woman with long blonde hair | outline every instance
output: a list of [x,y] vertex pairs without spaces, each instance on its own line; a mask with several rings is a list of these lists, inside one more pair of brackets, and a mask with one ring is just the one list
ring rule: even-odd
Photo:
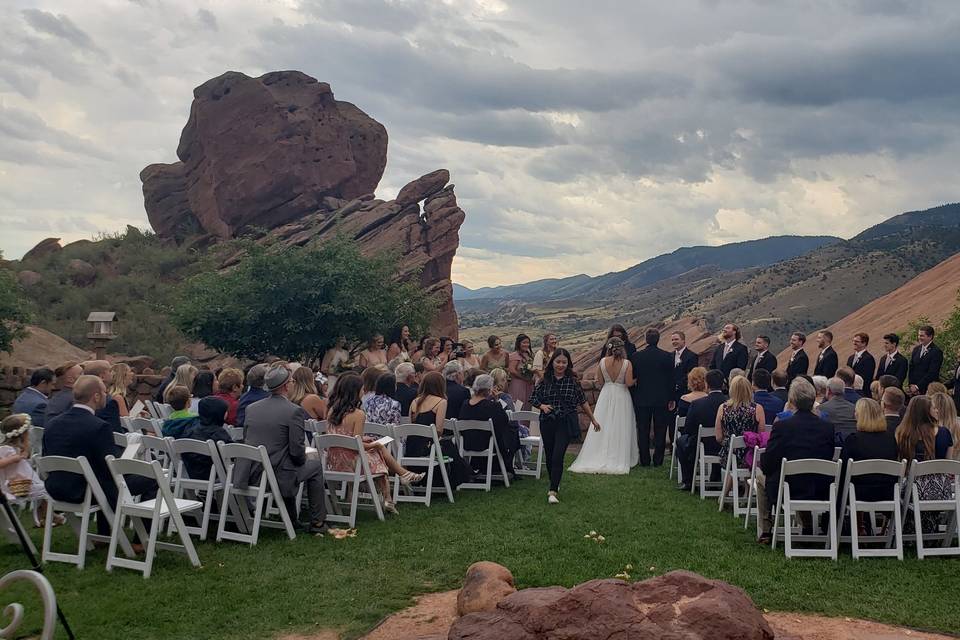
[[124,363],[118,363],[112,366],[113,381],[107,393],[117,401],[121,418],[129,415],[129,410],[127,399],[130,394],[130,387],[135,380],[135,375],[131,367]]
[[937,392],[931,396],[931,413],[936,420],[939,427],[947,429],[950,433],[954,445],[952,459],[960,459],[960,447],[956,446],[960,439],[960,419],[958,419],[956,405],[953,399],[949,394],[942,392]]
[[[742,436],[745,431],[752,431],[762,433],[765,426],[765,416],[763,407],[754,402],[752,386],[745,376],[737,376],[731,381],[729,398],[717,411],[715,426],[715,436],[721,447],[719,455],[722,463],[726,463],[731,438],[735,436]],[[738,466],[744,467],[747,448],[740,448],[734,452]]]
[[327,402],[320,396],[316,387],[315,376],[313,372],[309,367],[301,366],[291,375],[291,383],[287,398],[293,403],[301,406],[311,419],[320,420],[325,419],[327,411]]
[[163,394],[164,402],[169,403],[168,399],[170,391],[177,386],[182,386],[189,390],[193,389],[195,377],[199,371],[196,367],[190,364],[183,364],[176,371],[173,379],[165,389]]

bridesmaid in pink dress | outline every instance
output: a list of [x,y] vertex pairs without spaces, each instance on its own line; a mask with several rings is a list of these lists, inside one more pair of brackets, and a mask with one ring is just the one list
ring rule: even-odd
[[532,366],[533,356],[531,349],[531,339],[526,335],[521,333],[516,338],[514,351],[509,354],[508,363],[508,370],[511,377],[508,388],[508,393],[515,401],[520,400],[523,404],[523,409],[529,409],[529,399],[534,387]]

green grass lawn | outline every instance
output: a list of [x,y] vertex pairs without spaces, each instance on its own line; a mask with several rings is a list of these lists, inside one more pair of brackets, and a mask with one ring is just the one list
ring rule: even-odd
[[[268,638],[288,633],[335,627],[346,637],[358,637],[390,613],[410,605],[415,595],[459,587],[467,566],[478,560],[492,560],[510,568],[520,588],[555,584],[572,585],[595,578],[612,577],[630,563],[634,580],[684,568],[743,587],[761,608],[855,617],[960,634],[956,597],[960,587],[960,559],[928,559],[866,559],[855,563],[846,552],[837,563],[819,559],[784,559],[782,552],[756,545],[752,525],[748,532],[728,512],[718,513],[713,499],[705,502],[677,490],[664,469],[636,469],[627,477],[586,477],[567,474],[558,507],[546,505],[546,480],[523,479],[509,489],[498,488],[490,493],[461,491],[452,505],[438,499],[431,508],[401,504],[401,515],[381,523],[365,513],[356,538],[344,540],[304,537],[289,541],[277,531],[266,532],[257,548],[233,543],[197,545],[203,568],[193,570],[183,555],[161,551],[149,581],[128,570],[104,571],[105,551],[93,551],[83,572],[55,562],[46,569],[62,607],[80,638],[149,638],[214,639]],[[19,595],[29,612],[25,628],[39,629],[38,600],[19,588],[6,591],[0,605]],[[17,547],[0,545],[0,574],[27,566]],[[582,538],[592,529],[606,536],[603,546]],[[34,530],[35,543],[40,546],[39,530]],[[61,543],[70,536],[58,530]]]

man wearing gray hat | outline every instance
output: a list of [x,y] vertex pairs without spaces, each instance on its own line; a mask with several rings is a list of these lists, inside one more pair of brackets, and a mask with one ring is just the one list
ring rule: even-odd
[[326,516],[322,462],[306,459],[304,422],[306,417],[304,410],[287,399],[287,390],[292,374],[284,367],[275,367],[268,370],[264,377],[264,388],[271,395],[248,406],[245,418],[245,444],[253,446],[265,446],[277,479],[280,491],[289,514],[293,518],[296,513],[296,497],[300,482],[305,483],[309,506],[308,533],[324,533],[327,529],[324,523]]

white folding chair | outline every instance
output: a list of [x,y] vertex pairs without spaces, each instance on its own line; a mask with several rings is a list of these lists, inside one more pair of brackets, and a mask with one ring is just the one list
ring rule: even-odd
[[671,456],[670,469],[668,478],[672,479],[675,470],[677,474],[678,484],[682,484],[682,473],[679,459],[677,451],[678,444],[678,440],[681,430],[685,425],[686,417],[677,416],[675,419],[675,426],[672,439],[671,448]]
[[399,420],[399,424],[401,425],[405,425],[413,423],[409,415],[406,416],[401,416]]
[[166,403],[162,403],[158,405],[159,419],[164,420],[168,418],[174,411],[171,405]]
[[383,425],[366,421],[362,432],[366,435],[371,435],[379,438],[384,437],[389,437],[393,439],[393,442],[389,443],[386,448],[389,453],[396,459],[398,455],[397,440],[394,434],[394,427],[391,425]]
[[233,442],[238,443],[243,441],[244,437],[244,432],[243,427],[231,426],[225,426],[224,428],[228,435],[229,435]]
[[172,460],[173,460],[172,445],[174,439],[167,437],[159,437],[151,435],[143,435],[140,439],[142,459],[148,462],[157,461],[160,465],[164,472],[165,477],[171,480]]
[[715,436],[715,428],[702,426],[698,428],[698,438],[693,470],[693,476],[691,484],[691,494],[699,490],[701,500],[710,497],[719,497],[722,492],[722,481],[710,481],[713,465],[723,465],[719,455],[711,454],[706,454],[703,440]]
[[[839,513],[841,524],[845,517],[845,513],[849,513],[850,536],[840,536],[840,542],[845,542],[849,539],[853,558],[857,560],[861,557],[896,557],[903,560],[902,521],[900,507],[907,461],[897,461],[877,459],[859,460],[848,460]],[[889,500],[867,501],[857,498],[854,477],[869,475],[892,476]],[[858,520],[861,513],[869,515],[874,533],[869,536],[860,536],[859,531]],[[886,519],[886,534],[877,533],[877,512],[892,515]],[[860,548],[862,543],[882,543],[884,548]],[[894,543],[894,548],[889,548],[892,539]]]
[[[142,460],[118,459],[108,455],[106,460],[118,488],[118,497],[106,563],[107,572],[116,567],[126,568],[141,571],[145,579],[149,578],[157,549],[161,549],[185,553],[194,567],[200,567],[200,561],[183,521],[182,514],[203,508],[199,501],[174,498],[158,461],[147,462]],[[127,516],[142,525],[144,520],[150,519],[150,526],[143,561],[130,558],[116,557],[116,550],[120,539],[127,540],[122,524]],[[147,478],[157,483],[158,489],[157,497],[149,500],[138,500],[131,493],[123,476],[133,475]],[[180,540],[180,544],[157,540],[166,518],[170,518],[173,523],[172,529]]]
[[[254,547],[257,543],[261,526],[283,528],[291,540],[297,536],[282,497],[277,480],[265,447],[261,445],[257,447],[238,443],[218,443],[217,447],[226,469],[222,502],[216,541],[229,540],[247,543]],[[236,519],[251,523],[249,533],[229,531],[226,528],[231,507],[240,510]],[[264,518],[265,503],[269,493],[281,518],[280,522]],[[241,477],[258,469],[260,470],[259,481],[255,487],[249,486],[247,477]],[[252,523],[246,510],[247,498],[254,498],[254,511]]]
[[[346,523],[350,529],[355,527],[361,494],[367,496],[379,520],[385,519],[379,494],[374,480],[386,474],[372,474],[361,436],[348,436],[336,434],[325,434],[316,436],[315,442],[324,464],[323,477],[335,513],[327,515],[327,521]],[[353,471],[338,471],[329,469],[326,461],[331,448],[339,448],[354,452],[356,457]],[[342,514],[339,493],[330,483],[338,483],[343,485],[344,505],[350,507],[347,515]]]
[[[914,536],[918,558],[922,559],[928,556],[953,555],[960,555],[960,491],[960,460],[931,460],[920,462],[915,460],[911,463],[903,507],[903,522],[906,523],[910,510],[914,514]],[[940,499],[921,499],[919,481],[924,478],[939,474],[945,475],[952,492],[952,498]],[[922,516],[923,512],[938,512],[950,515],[944,531],[922,533]],[[928,547],[926,542],[940,542],[940,547]],[[958,545],[952,545],[954,537],[958,537]]]
[[[502,481],[506,487],[510,486],[507,470],[497,443],[492,420],[483,421],[475,420],[457,420],[455,425],[460,439],[460,452],[463,458],[469,462],[475,457],[486,458],[487,463],[484,482],[467,482],[459,485],[457,489],[481,489],[485,491],[490,491],[492,487],[492,482],[494,478]],[[470,449],[466,447],[464,435],[471,432],[478,432],[490,435],[486,448],[481,449]],[[500,476],[493,475],[493,464],[495,459],[499,466]]]
[[514,410],[514,411],[518,411],[518,412],[523,410],[524,403],[522,400],[516,399],[513,404]]
[[42,455],[42,440],[45,429],[43,427],[35,426],[30,426],[29,433],[30,451],[31,457]]
[[158,419],[162,419],[165,417],[161,411],[160,407],[162,403],[158,403],[152,400],[144,400],[144,405],[150,418]]
[[457,419],[444,419],[442,431],[438,433],[441,439],[446,438],[451,438],[458,450],[461,448],[461,440],[459,431],[457,427]]
[[[175,498],[182,499],[188,490],[198,498],[202,498],[203,508],[199,527],[186,526],[186,532],[198,535],[200,540],[205,541],[211,517],[217,517],[212,511],[214,500],[223,489],[223,476],[219,475],[218,469],[222,469],[219,453],[213,440],[202,441],[194,439],[182,438],[171,442],[172,466],[175,470],[173,492]],[[207,478],[191,478],[183,459],[184,454],[209,457],[212,462]]]
[[760,521],[758,501],[758,472],[760,461],[765,449],[755,445],[748,484],[748,491],[744,524],[744,529],[747,529],[751,516],[756,517],[757,538],[761,535],[760,526]]
[[[775,548],[778,537],[783,537],[786,557],[826,557],[836,560],[839,545],[837,531],[837,491],[841,466],[840,462],[817,459],[807,459],[789,460],[783,458],[772,535],[772,547]],[[800,474],[827,476],[832,479],[827,500],[791,500],[788,477]],[[792,523],[794,516],[802,512],[810,512],[811,523],[813,527],[818,527],[818,514],[825,512],[829,514],[828,532],[826,536],[818,534],[803,535],[794,533]],[[796,542],[824,542],[824,548],[793,548]],[[779,532],[779,521],[783,515],[783,532]]]
[[[420,487],[409,486],[409,494],[400,493],[401,485],[398,475],[394,477],[393,501],[396,503],[403,502],[423,503],[429,508],[432,494],[436,491],[445,491],[450,503],[454,502],[453,494],[445,466],[446,461],[442,453],[440,442],[433,425],[408,424],[394,426],[394,433],[399,445],[399,454],[397,458],[399,464],[405,468],[425,468],[426,477],[423,489],[423,495],[419,495]],[[422,437],[432,440],[427,456],[423,457],[406,456],[406,439],[410,437]],[[433,488],[434,471],[439,468],[444,488]]]
[[[752,474],[752,469],[742,468],[738,466],[735,452],[746,448],[743,436],[732,436],[730,440],[726,462],[721,474],[721,481],[722,487],[721,494],[718,500],[719,506],[717,511],[723,511],[725,504],[730,503],[733,508],[733,516],[737,519],[747,513],[748,505],[743,502],[745,497],[741,491],[741,482],[747,483]],[[725,493],[728,480],[731,484],[730,494]]]
[[321,435],[326,433],[328,424],[326,420],[321,420],[309,419],[305,421],[304,428],[308,435],[309,441],[309,446],[313,447],[315,442],[316,435]]
[[122,433],[114,432],[113,435],[114,445],[125,448],[129,443],[127,436],[127,433]]
[[[112,528],[114,521],[114,511],[110,506],[99,482],[85,457],[40,456],[35,459],[38,472],[44,479],[52,472],[73,473],[87,483],[83,500],[77,504],[54,499],[48,495],[46,499],[47,509],[43,537],[41,558],[44,563],[53,561],[74,564],[80,569],[84,568],[86,553],[93,548],[92,541],[108,542],[111,536],[89,533],[90,520],[101,510]],[[62,511],[80,543],[76,554],[51,551],[51,540],[53,529],[53,514]],[[134,553],[128,541],[124,538],[121,543],[122,552],[129,557],[134,557]]]
[[834,447],[834,453],[832,459],[832,461],[839,461],[842,450],[842,447]]
[[[528,422],[530,435],[519,439],[522,446],[529,446],[536,451],[535,465],[532,470],[522,458],[522,451],[517,452],[519,464],[515,471],[518,475],[533,476],[540,480],[544,457],[544,452],[540,430],[540,413],[536,411],[506,411],[511,422]],[[535,451],[530,451],[532,457]]]
[[154,418],[148,418],[130,417],[126,426],[129,431],[133,433],[141,433],[145,435],[154,436],[161,438],[164,437],[162,432],[163,420]]

